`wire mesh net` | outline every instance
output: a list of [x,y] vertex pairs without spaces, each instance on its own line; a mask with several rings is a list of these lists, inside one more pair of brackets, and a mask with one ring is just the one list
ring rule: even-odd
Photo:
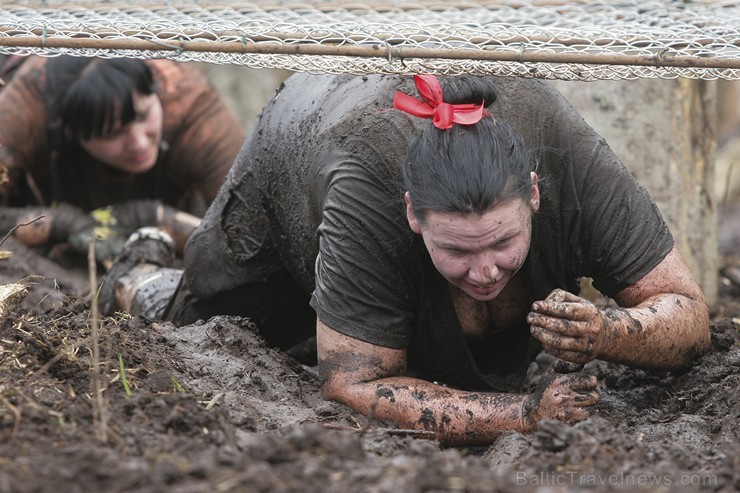
[[665,78],[740,79],[740,1],[559,1],[555,0],[489,1],[442,1],[374,0],[358,3],[306,0],[300,2],[259,0],[249,3],[225,0],[156,1],[146,0],[133,3],[79,0],[72,3],[59,0],[0,2],[0,54],[32,53],[47,56],[70,53],[79,56],[161,58],[320,73],[352,73],[513,75],[566,80]]

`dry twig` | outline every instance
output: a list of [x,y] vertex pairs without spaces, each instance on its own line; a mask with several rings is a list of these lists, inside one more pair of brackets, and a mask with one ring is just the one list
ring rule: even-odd
[[[436,439],[436,433],[432,431],[424,430],[405,429],[385,428],[377,428],[376,431],[380,431],[387,434],[397,436],[406,436],[427,439]],[[331,423],[322,423],[322,427],[329,430],[342,431],[350,431],[359,433],[362,435],[366,433],[371,428],[365,427],[359,428]]]
[[0,241],[0,246],[6,241],[8,237],[21,227],[30,225],[31,224],[40,220],[46,217],[45,215],[40,215],[42,216],[37,217],[30,221],[29,222],[17,224],[17,225],[10,229]]
[[21,413],[19,409],[15,406],[6,398],[2,396],[2,404],[8,408],[12,412],[14,416],[14,422],[12,434],[13,437],[17,436],[20,430],[21,417]]
[[89,242],[88,255],[88,264],[90,285],[91,301],[91,328],[92,350],[92,359],[93,403],[93,415],[96,420],[99,441],[107,442],[107,415],[102,390],[100,370],[99,332],[100,324],[97,295],[97,265],[95,251],[95,240],[93,239]]

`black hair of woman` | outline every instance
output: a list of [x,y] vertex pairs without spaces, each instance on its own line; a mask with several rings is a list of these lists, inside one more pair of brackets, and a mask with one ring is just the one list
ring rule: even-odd
[[121,58],[109,59],[61,56],[50,59],[47,65],[47,79],[46,96],[50,114],[50,124],[54,126],[59,125],[59,136],[65,140],[76,142],[81,139],[106,136],[117,124],[125,125],[137,118],[133,100],[136,93],[146,96],[157,92],[151,69],[140,59]]
[[[405,190],[409,193],[416,217],[423,222],[429,211],[465,214],[475,213],[482,214],[495,204],[517,197],[528,200],[536,162],[520,136],[498,115],[494,118],[485,116],[476,123],[469,125],[454,124],[449,128],[441,130],[430,122],[422,131],[411,139],[407,157],[403,164],[403,182]],[[443,79],[444,102],[452,104],[485,104],[489,107],[496,99],[495,88],[491,82],[478,78],[461,76]]]

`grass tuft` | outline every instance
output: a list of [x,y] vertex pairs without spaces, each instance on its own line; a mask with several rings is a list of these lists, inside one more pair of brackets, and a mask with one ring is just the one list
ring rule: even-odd
[[119,372],[124,389],[127,396],[130,397],[132,394],[130,386],[126,376],[125,367],[122,355],[119,351],[118,355],[119,367]]
[[174,388],[177,392],[184,393],[186,392],[184,388],[172,375],[168,374],[169,377],[171,382],[172,383]]

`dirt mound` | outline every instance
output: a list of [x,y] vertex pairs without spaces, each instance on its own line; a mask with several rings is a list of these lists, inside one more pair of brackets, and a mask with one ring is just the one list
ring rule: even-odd
[[713,321],[712,350],[688,369],[671,373],[650,373],[599,362],[592,363],[585,369],[599,376],[602,401],[591,418],[572,427],[549,420],[533,435],[505,432],[490,448],[442,448],[422,433],[398,430],[322,399],[316,375],[285,354],[265,346],[248,319],[222,316],[184,328],[121,315],[104,319],[99,329],[101,402],[92,398],[95,380],[90,313],[83,299],[69,297],[59,306],[43,311],[22,307],[0,327],[0,492],[78,491],[83,492],[217,492],[238,491],[331,492],[556,491],[560,490],[737,491],[740,487],[737,464],[740,448],[737,434],[740,361],[737,326],[727,316]]

